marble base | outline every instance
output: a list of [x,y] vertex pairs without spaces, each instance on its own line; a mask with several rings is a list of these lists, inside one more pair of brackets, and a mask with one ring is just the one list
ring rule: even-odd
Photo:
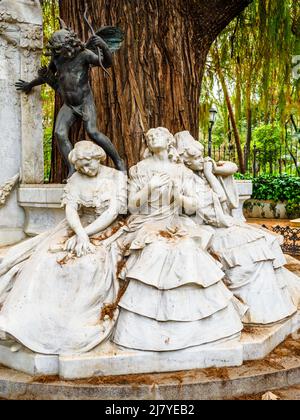
[[47,356],[34,353],[22,347],[18,350],[19,349],[18,344],[8,341],[2,342],[0,340],[0,364],[21,372],[26,373],[32,376],[57,375],[59,371],[59,360],[58,356]]
[[74,356],[64,357],[59,358],[60,377],[69,380],[101,376],[113,376],[133,374],[158,373],[207,368],[212,367],[222,367],[241,366],[243,362],[243,347],[237,340],[213,345],[197,347],[175,352],[163,352],[159,353],[151,352],[134,351],[122,348],[109,343],[103,348],[96,349],[92,352],[78,357]]
[[5,366],[34,376],[47,375],[57,375],[63,379],[69,380],[82,379],[91,377],[170,372],[217,367],[241,366],[244,361],[263,359],[291,334],[297,332],[300,328],[300,312],[293,317],[280,324],[268,327],[245,328],[241,340],[232,340],[227,342],[196,347],[180,351],[160,353],[134,351],[122,348],[110,343],[101,346],[86,354],[73,356],[46,356],[33,353],[22,348],[14,354],[12,343],[0,342],[0,364]]
[[26,236],[22,228],[0,228],[0,247],[4,247],[16,244],[22,241]]
[[300,328],[300,310],[296,315],[281,324],[275,325],[272,327],[260,327],[246,328],[242,335],[241,342],[243,346],[243,361],[259,360],[264,358],[286,339],[290,334],[297,333]]

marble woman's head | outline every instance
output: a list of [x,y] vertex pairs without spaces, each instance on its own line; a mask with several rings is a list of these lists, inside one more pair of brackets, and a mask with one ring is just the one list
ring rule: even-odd
[[74,148],[69,155],[69,160],[72,165],[74,165],[75,169],[79,172],[90,177],[93,177],[97,175],[99,171],[101,163],[105,162],[107,156],[104,150],[100,147],[94,143],[90,141],[81,141],[76,143]]
[[170,160],[177,161],[180,159],[175,148],[175,139],[169,130],[163,127],[158,127],[160,128],[155,128],[151,129],[147,132],[146,137],[147,149],[144,157],[146,158],[159,152],[167,149],[169,156]]
[[203,169],[204,155],[204,146],[199,142],[195,140],[191,134],[187,131],[176,133],[175,137],[176,143],[176,148],[179,155],[183,163],[192,170],[197,171]]

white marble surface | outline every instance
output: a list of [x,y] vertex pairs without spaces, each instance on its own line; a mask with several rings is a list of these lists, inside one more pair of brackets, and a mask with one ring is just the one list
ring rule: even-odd
[[4,16],[6,20],[12,22],[16,22],[29,23],[37,25],[42,25],[42,16],[40,2],[39,0],[1,0],[1,6],[2,10],[6,10],[8,13]]
[[232,212],[233,217],[240,219],[243,221],[247,221],[244,215],[244,206],[245,202],[251,198],[253,191],[253,182],[249,180],[237,180],[236,182],[239,193],[239,207],[238,209],[234,209]]
[[[61,207],[61,199],[63,192],[64,185],[58,184],[49,184],[41,185],[37,184],[33,185],[29,184],[22,184],[18,190],[18,201],[20,206],[24,209],[26,217],[25,226],[25,231],[27,235],[34,236],[54,227],[64,218],[64,213]],[[240,204],[239,209],[234,211],[243,221],[243,205],[245,201],[249,199],[250,195],[252,194],[253,186],[251,181],[238,181],[237,185],[240,196]]]
[[[151,129],[147,135],[148,157],[130,170],[129,195],[129,208],[132,215],[116,235],[110,237],[111,227],[127,200],[126,179],[122,173],[100,165],[105,158],[104,152],[91,142],[78,142],[69,158],[77,170],[65,188],[62,202],[66,207],[66,221],[53,230],[15,248],[1,265],[1,284],[8,285],[0,295],[3,302],[0,318],[0,330],[5,331],[34,352],[51,355],[59,355],[57,373],[66,380],[98,376],[167,372],[214,367],[240,366],[244,360],[255,360],[268,354],[291,333],[298,331],[300,325],[298,315],[286,318],[297,311],[288,292],[298,288],[298,277],[281,267],[285,262],[276,237],[269,237],[229,217],[221,219],[229,225],[214,229],[181,215],[179,207],[184,207],[186,214],[194,215],[199,206],[197,185],[203,186],[204,180],[175,159],[174,138],[167,129]],[[228,275],[229,267],[238,267],[237,278],[239,282],[245,281],[245,269],[249,270],[248,258],[254,258],[254,262],[266,261],[266,275],[261,275],[258,284],[248,279],[240,293],[247,292],[241,299],[248,307],[237,301],[222,282],[224,273],[218,263],[208,254],[207,246],[213,246],[214,256],[229,251],[232,241],[240,253],[226,255],[227,279],[234,281],[236,277]],[[34,200],[38,204],[60,201],[59,185],[45,192],[42,188],[20,189],[19,195],[24,204]],[[4,345],[2,363],[13,367],[14,363],[24,362],[24,371],[32,370],[36,359],[34,353],[13,347],[18,357],[10,357]],[[109,315],[102,311],[114,303],[118,294],[118,279],[128,279],[127,289],[117,303],[121,312],[116,311],[108,326]],[[263,239],[264,247],[253,244],[259,255],[246,247],[242,249],[233,241],[258,239]],[[107,228],[108,240],[97,242],[93,236]],[[121,271],[117,265],[122,250],[126,250],[127,259]],[[72,260],[62,262],[63,250],[68,251]],[[265,248],[277,245],[278,257]],[[290,289],[285,290],[288,272],[291,277],[289,285]],[[66,230],[69,225],[76,235],[72,237]],[[189,153],[196,166],[197,153]],[[251,323],[269,325],[262,327],[251,327]],[[249,325],[243,330],[242,319]],[[237,207],[238,195],[235,191],[235,202]],[[20,268],[19,263],[28,260]],[[238,287],[233,287],[235,295]],[[84,288],[82,282],[84,272]]]
[[240,217],[236,218],[232,217],[232,209],[237,209],[239,205],[239,196],[233,176],[238,170],[237,166],[229,162],[221,162],[217,163],[210,158],[205,158],[203,154],[204,149],[202,145],[186,132],[176,134],[177,148],[186,166],[194,171],[194,178],[197,200],[197,209],[194,221],[202,226],[204,222],[215,230],[209,246],[209,252],[221,262],[225,275],[225,284],[239,301],[246,305],[247,309],[242,318],[244,324],[251,325],[271,325],[292,316],[297,310],[300,300],[300,285],[299,278],[287,270],[281,269],[286,263],[281,247],[282,238],[258,227],[242,222]]
[[271,352],[275,348],[285,340],[289,335],[298,331],[300,327],[300,311],[295,316],[288,320],[280,324],[269,327],[254,328],[251,330],[250,328],[250,333],[243,333],[242,337],[241,342],[243,346],[243,357],[244,361],[259,360],[263,358]]
[[[15,82],[19,79],[29,80],[35,76],[40,65],[40,57],[42,50],[42,16],[39,2],[35,0],[1,0],[0,5],[0,107],[1,111],[0,126],[0,158],[1,162],[0,175],[0,185],[4,184],[11,178],[20,173],[24,182],[38,183],[43,182],[43,141],[40,92],[37,88],[30,96],[21,95],[16,91]],[[24,236],[23,230],[24,222],[24,212],[17,202],[17,193],[13,192],[4,207],[0,209],[0,247],[20,241]]]
[[33,376],[48,375],[54,375],[58,374],[59,370],[59,361],[57,356],[49,356],[37,354],[32,352],[28,350],[23,347],[17,352],[13,351],[12,350],[15,345],[13,342],[0,342],[0,363],[3,365],[22,372],[29,374]]
[[101,233],[113,234],[110,229],[127,204],[127,177],[121,172],[100,164],[106,160],[106,155],[103,149],[91,142],[83,141],[77,143],[70,155],[76,171],[69,180],[65,188],[62,203],[65,209],[65,220],[53,229],[11,249],[0,265],[0,330],[7,333],[29,349],[42,354],[52,355],[88,352],[110,337],[118,313],[117,309],[112,317],[101,317],[102,310],[116,301],[119,288],[116,272],[118,250],[92,239]]
[[[246,360],[254,360],[265,356],[300,326],[298,314],[291,319],[285,318],[296,312],[296,307],[285,285],[288,280],[284,274],[291,274],[291,285],[299,289],[297,277],[279,267],[285,263],[277,238],[253,229],[230,216],[231,207],[237,208],[239,198],[232,175],[224,201],[223,192],[214,190],[212,195],[201,175],[202,161],[189,149],[191,161],[195,166],[199,159],[199,175],[185,167],[175,149],[174,137],[165,128],[151,129],[147,135],[148,153],[141,162],[130,170],[129,195],[129,208],[131,216],[117,234],[112,236],[113,224],[127,203],[127,180],[124,174],[100,164],[106,158],[104,151],[91,142],[78,142],[69,157],[77,171],[69,180],[64,190],[62,203],[66,208],[66,220],[54,229],[16,247],[0,266],[2,284],[0,328],[33,351],[11,348],[5,343],[0,351],[0,363],[20,370],[48,374],[54,370],[64,379],[74,379],[97,376],[136,374],[218,367],[239,366]],[[31,225],[27,222],[27,232],[33,235],[46,216],[49,208],[58,213],[61,200],[61,186],[22,185],[19,190],[19,201],[31,218]],[[203,226],[203,217],[197,223],[195,217],[206,203],[199,199],[201,193],[207,194],[211,206],[217,202],[217,210],[225,214],[215,230],[210,226]],[[253,263],[265,261],[265,271],[256,282],[246,278],[244,270],[249,271],[249,258]],[[216,178],[211,161],[204,161],[204,175]],[[117,301],[120,280],[128,279],[128,286],[121,299]],[[246,328],[241,341],[242,320],[246,323],[265,324],[269,327]],[[222,255],[224,268],[209,255],[208,248],[213,255]],[[226,279],[231,281],[232,294],[222,281],[226,269]],[[116,310],[111,318],[104,312],[119,305],[120,311]],[[247,182],[247,188],[243,185],[243,198],[252,186]],[[47,219],[43,229],[58,221]],[[107,241],[94,237],[100,233],[107,235]],[[257,263],[253,272],[256,280],[256,270],[262,271]],[[125,249],[128,260],[120,261]],[[279,256],[270,251],[271,246],[278,251]],[[229,270],[239,267],[231,276]],[[126,262],[120,271],[119,262]],[[263,242],[259,248],[255,240]],[[239,303],[232,293],[241,298]],[[285,319],[281,324],[270,324]],[[48,356],[38,356],[34,351]],[[74,237],[67,229],[73,229]],[[52,354],[60,355],[53,360]],[[209,219],[213,227],[215,220]]]
[[0,342],[0,364],[8,367],[34,376],[45,375],[58,375],[63,379],[71,380],[91,377],[149,373],[158,373],[215,367],[239,366],[246,361],[263,359],[291,334],[297,332],[300,327],[300,311],[298,314],[283,323],[266,328],[256,328],[249,332],[243,333],[241,341],[235,340],[215,345],[207,345],[174,352],[161,352],[161,353],[134,351],[118,347],[110,343],[106,343],[99,348],[83,355],[71,356],[47,356],[39,355],[22,348],[16,353],[11,353],[11,343]]
[[63,209],[61,206],[61,202],[63,194],[63,185],[52,184],[38,185],[28,185],[22,184],[18,190],[18,199],[19,205],[25,210],[25,222],[24,231],[29,236],[35,236],[53,228],[59,224],[65,217]]
[[215,367],[221,367],[240,366],[243,362],[243,347],[237,340],[213,345],[207,345],[174,352],[151,352],[133,351],[125,349],[109,344],[107,348],[107,354],[102,348],[89,354],[83,355],[79,358],[73,357],[60,357],[59,361],[60,377],[67,379],[73,379],[90,377],[118,375],[169,372]]
[[251,196],[253,192],[253,182],[250,180],[236,180],[236,182],[239,192],[240,196],[244,197],[245,196]]

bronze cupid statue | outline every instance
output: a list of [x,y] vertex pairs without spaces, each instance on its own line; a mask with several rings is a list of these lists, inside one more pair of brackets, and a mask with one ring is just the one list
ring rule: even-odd
[[121,171],[126,171],[125,165],[109,138],[99,131],[97,127],[97,113],[89,78],[91,67],[102,67],[106,73],[108,68],[112,66],[112,53],[120,49],[125,35],[118,27],[102,27],[96,34],[89,24],[85,12],[85,19],[92,31],[92,35],[86,44],[81,41],[75,32],[68,28],[64,21],[60,19],[61,29],[53,34],[48,44],[48,48],[51,59],[49,66],[41,68],[36,79],[30,82],[20,80],[15,84],[18,90],[29,94],[33,88],[46,83],[60,94],[64,102],[57,117],[55,129],[55,136],[69,172],[68,178],[74,173],[74,169],[67,158],[73,147],[69,139],[69,130],[79,117],[83,120],[85,129],[91,140],[104,149],[107,154],[113,161],[117,169]]

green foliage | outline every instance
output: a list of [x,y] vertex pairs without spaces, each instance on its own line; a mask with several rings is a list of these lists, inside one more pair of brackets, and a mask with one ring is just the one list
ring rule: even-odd
[[237,172],[234,176],[235,179],[238,180],[253,180],[253,176],[249,173],[244,174],[238,173]]
[[[252,4],[237,18],[233,21],[229,25],[214,43],[213,48],[217,48],[220,59],[222,69],[234,108],[236,120],[243,146],[245,145],[248,133],[249,115],[249,108],[252,114],[250,124],[253,132],[255,127],[265,126],[276,127],[275,139],[277,143],[284,144],[284,137],[279,134],[285,130],[285,124],[289,122],[287,129],[291,134],[295,131],[289,119],[292,113],[298,126],[300,126],[300,82],[292,79],[292,56],[299,54],[300,42],[300,2],[292,0],[254,0]],[[201,128],[205,134],[205,142],[207,137],[208,116],[207,112],[213,101],[219,109],[218,121],[214,135],[217,145],[223,144],[227,145],[232,136],[232,129],[228,123],[228,114],[224,111],[226,105],[223,91],[216,77],[216,63],[211,54],[208,59],[201,97]],[[222,137],[219,132],[219,127],[223,127],[224,133]],[[270,133],[265,129],[266,137],[270,139]],[[254,142],[254,136],[252,136],[252,146]]]
[[[42,86],[43,114],[44,142],[44,151],[45,173],[45,181],[48,181],[50,176],[52,145],[52,131],[54,119],[54,114],[55,92],[47,85]],[[57,19],[59,13],[57,0],[43,0],[42,4],[44,24],[43,28],[44,30],[44,44],[45,48],[51,35],[59,26]],[[49,57],[44,54],[42,58],[42,65],[44,66],[48,65]],[[44,53],[46,52],[44,48]]]
[[300,217],[300,205],[299,200],[298,202],[296,198],[295,200],[289,200],[287,205],[286,208],[288,216],[291,219],[296,219]]
[[272,173],[274,164],[276,162],[280,159],[281,155],[282,133],[278,123],[277,125],[268,124],[256,128],[253,133],[253,139],[258,151],[261,152],[257,156],[257,162],[262,165],[266,166],[268,163],[270,173]]
[[261,200],[286,201],[296,204],[300,204],[300,178],[285,175],[280,177],[274,176],[263,176],[253,179],[253,199]]
[[49,181],[50,175],[51,164],[52,146],[52,126],[51,126],[44,128],[44,175],[45,181]]
[[281,142],[282,135],[281,130],[278,124],[274,125],[269,124],[267,125],[263,125],[254,129],[253,138],[256,145],[259,150],[267,150],[274,151],[280,146]]

